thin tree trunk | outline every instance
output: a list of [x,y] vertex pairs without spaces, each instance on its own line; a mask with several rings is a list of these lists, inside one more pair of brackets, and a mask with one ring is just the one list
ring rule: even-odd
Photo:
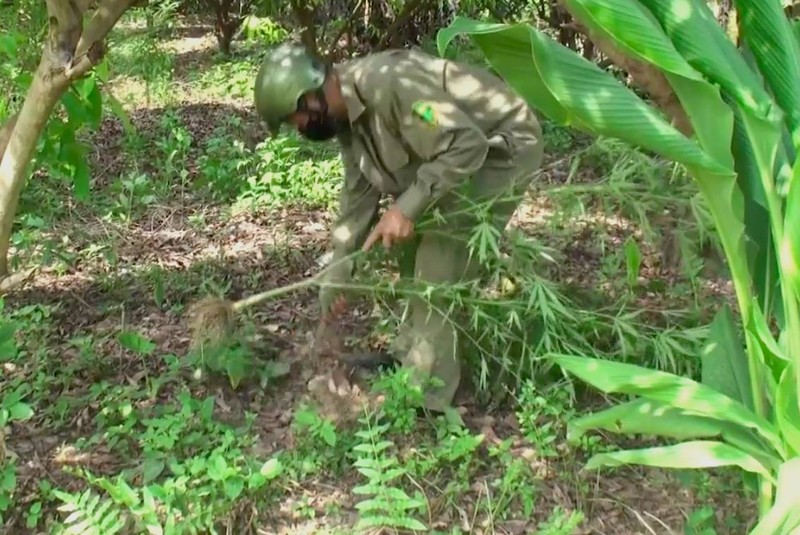
[[7,278],[9,274],[8,255],[11,235],[18,202],[38,140],[56,104],[73,81],[88,72],[103,56],[103,40],[115,23],[134,0],[107,0],[100,2],[85,30],[82,27],[82,16],[93,0],[47,0],[50,29],[39,64],[0,161],[0,277]]

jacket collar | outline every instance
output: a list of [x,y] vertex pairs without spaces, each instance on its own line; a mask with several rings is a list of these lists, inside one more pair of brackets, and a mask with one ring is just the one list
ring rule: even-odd
[[342,95],[348,112],[348,118],[351,124],[355,123],[366,109],[366,107],[362,98],[356,81],[358,72],[359,61],[355,59],[336,66],[335,70],[338,76],[341,88]]

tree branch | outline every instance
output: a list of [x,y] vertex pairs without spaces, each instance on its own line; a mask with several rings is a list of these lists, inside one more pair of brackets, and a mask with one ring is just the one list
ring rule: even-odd
[[104,39],[123,14],[137,0],[101,0],[92,18],[85,29],[76,50],[76,56],[80,56],[86,53],[91,47],[95,43]]
[[358,15],[364,0],[358,0],[356,3],[349,16],[342,26],[342,27],[330,44],[326,53],[327,59],[332,59],[338,46],[338,43],[349,27],[352,30],[353,23]]
[[318,48],[317,43],[316,32],[314,22],[314,7],[309,7],[305,0],[291,0],[290,3],[293,11],[298,21],[301,28],[301,39],[304,45],[312,52],[316,53]]
[[85,14],[92,6],[96,4],[97,0],[76,0],[76,3],[81,14]]
[[137,0],[101,0],[93,16],[87,25],[82,34],[75,50],[75,56],[71,65],[67,70],[66,74],[68,78],[73,79],[83,75],[97,63],[101,60],[104,53],[103,41],[122,15]]
[[49,23],[48,42],[45,49],[45,53],[49,54],[54,70],[67,67],[74,56],[82,31],[82,13],[74,0],[46,0]]
[[408,22],[414,14],[417,9],[423,4],[422,0],[412,0],[406,2],[402,10],[395,18],[385,31],[384,36],[381,40],[377,48],[379,50],[387,47],[393,44],[394,40],[395,34],[402,25]]

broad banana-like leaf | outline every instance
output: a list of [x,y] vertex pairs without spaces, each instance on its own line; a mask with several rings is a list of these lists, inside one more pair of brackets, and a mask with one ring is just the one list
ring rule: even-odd
[[[437,34],[437,46],[441,56],[454,37],[463,34],[468,35],[482,51],[492,68],[531,105],[562,124],[575,124],[592,133],[619,139],[663,155],[669,159],[696,168],[704,169],[711,174],[729,179],[733,176],[733,171],[716,161],[667,122],[660,113],[641,100],[636,94],[595,64],[554,41],[534,28],[521,24],[513,25],[481,22],[458,16]],[[526,48],[530,51],[528,56],[522,53]]]
[[795,162],[786,200],[786,208],[784,220],[784,238],[781,250],[781,257],[780,261],[784,276],[788,278],[789,291],[793,292],[795,299],[800,299],[800,157]]
[[781,284],[777,259],[767,203],[759,169],[748,134],[742,119],[742,112],[734,104],[735,122],[732,148],[735,161],[734,168],[737,174],[737,183],[744,196],[744,218],[746,238],[746,251],[756,302],[762,310],[775,314],[779,325],[783,324],[781,300]]
[[759,417],[739,402],[693,380],[667,373],[629,364],[610,361],[602,359],[555,354],[550,354],[550,359],[585,382],[607,393],[617,393],[634,394],[692,412],[694,414],[731,422],[753,430],[763,437],[780,457],[785,458],[785,449],[777,430],[771,422]]
[[745,109],[757,110],[757,114],[765,117],[771,114],[772,100],[760,82],[756,74],[747,65],[743,57],[719,25],[705,0],[639,0],[656,18],[677,49],[692,67],[702,73],[711,81],[718,84]]
[[620,404],[601,411],[585,415],[570,422],[567,437],[570,441],[580,440],[589,430],[601,429],[620,434],[638,434],[668,437],[683,440],[694,438],[706,438],[720,436],[726,423],[719,420],[697,415],[688,411],[659,402],[641,398]]
[[586,468],[592,469],[604,466],[616,466],[633,464],[669,468],[706,468],[726,466],[738,466],[746,471],[759,474],[771,481],[776,481],[769,470],[753,457],[734,447],[720,442],[698,440],[670,446],[657,447],[596,454],[587,461]]
[[641,398],[597,412],[585,415],[570,422],[568,429],[568,441],[578,441],[586,432],[596,429],[602,429],[619,434],[636,434],[666,437],[682,440],[720,437],[727,443],[751,455],[767,467],[777,467],[782,461],[761,438],[749,430],[730,422],[698,415],[684,409],[673,407],[664,403]]
[[743,345],[735,325],[733,315],[729,307],[725,303],[715,316],[710,328],[708,341],[703,350],[702,357],[702,383],[725,395],[739,402],[752,411],[754,407],[747,356],[743,349]]
[[800,455],[800,407],[798,407],[798,397],[796,384],[797,378],[796,365],[793,363],[787,366],[782,375],[779,382],[776,394],[775,407],[775,418],[780,429],[794,457]]
[[[758,162],[760,174],[767,173],[772,177],[776,148],[781,132],[780,125],[781,111],[764,87],[758,73],[751,69],[746,60],[717,23],[705,0],[639,0],[659,21],[676,48],[691,65],[711,81],[720,85],[726,94],[730,95],[742,110],[744,123],[751,143],[757,144],[753,149]],[[764,0],[769,3],[775,0]]]
[[[545,112],[556,110],[552,118],[567,116],[566,124],[581,124],[592,133],[616,138],[660,154],[671,160],[684,164],[696,180],[713,216],[735,281],[741,309],[746,313],[749,309],[750,291],[748,286],[750,278],[744,241],[743,202],[741,191],[737,188],[735,170],[722,164],[680,133],[634,93],[596,65],[529,26],[486,23],[459,17],[437,34],[439,54],[443,54],[451,40],[458,35],[465,34],[471,37],[500,76],[534,107]],[[523,52],[528,47],[531,57],[526,59]],[[550,95],[537,102],[536,95]],[[673,64],[681,64],[674,55],[671,60]]]
[[750,531],[750,535],[795,535],[800,529],[800,484],[800,457],[796,457],[785,462],[778,470],[775,500],[774,504],[754,528]]
[[767,84],[784,114],[792,136],[795,146],[800,147],[800,48],[793,34],[791,25],[781,7],[779,0],[733,0],[738,14],[742,38],[752,53]]
[[578,19],[597,33],[610,40],[627,56],[653,65],[664,73],[679,99],[690,120],[701,147],[718,162],[728,168],[732,168],[731,140],[734,120],[731,109],[722,99],[718,88],[710,83],[683,58],[663,31],[657,20],[636,0],[566,0],[567,4]]

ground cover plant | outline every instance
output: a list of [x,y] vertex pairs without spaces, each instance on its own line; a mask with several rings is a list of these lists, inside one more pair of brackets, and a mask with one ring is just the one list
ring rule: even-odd
[[[447,3],[397,2],[230,2],[239,27],[222,48],[215,19],[225,2],[158,2],[126,7],[108,31],[104,54],[54,96],[53,108],[34,139],[9,237],[0,322],[0,521],[4,533],[467,533],[748,533],[766,512],[765,485],[742,486],[738,467],[667,470],[652,466],[591,467],[587,460],[627,460],[621,452],[669,444],[633,426],[634,436],[617,435],[609,417],[637,423],[624,408],[643,406],[642,400],[600,395],[562,368],[611,393],[619,386],[598,384],[554,354],[579,356],[598,366],[634,366],[708,384],[709,360],[727,361],[719,349],[704,353],[711,343],[733,349],[743,300],[770,322],[792,283],[781,277],[783,294],[767,291],[758,259],[769,247],[749,252],[745,276],[738,270],[719,208],[687,161],[597,127],[582,115],[583,132],[541,112],[548,153],[541,173],[503,238],[478,227],[472,245],[493,274],[482,288],[421,288],[393,283],[393,257],[377,252],[362,261],[357,281],[361,298],[343,326],[354,346],[382,348],[390,341],[407,293],[440,291],[467,310],[462,332],[469,341],[472,397],[458,418],[417,419],[414,394],[400,373],[385,373],[369,383],[386,397],[382,406],[347,426],[330,419],[308,395],[306,357],[317,314],[314,290],[290,294],[245,312],[243,343],[214,358],[198,359],[189,352],[188,306],[205,295],[240,297],[300,280],[320,270],[343,170],[334,146],[310,144],[293,135],[270,140],[253,116],[251,86],[263,48],[294,33],[337,59],[387,46],[418,45],[438,54],[436,36],[473,32],[441,48],[443,54],[485,64],[507,77],[499,57],[533,41],[499,36],[525,27],[497,26],[492,41],[483,40],[463,20],[529,21],[571,54],[625,85],[633,67],[606,53],[607,40],[626,36],[590,22],[608,20],[589,8],[622,2],[461,2],[457,13]],[[22,111],[48,33],[49,3],[15,1],[1,5],[0,123]],[[750,346],[792,355],[780,339],[744,323]],[[746,229],[771,230],[768,210],[746,212]],[[782,402],[791,367],[771,370]],[[746,450],[766,467],[768,484],[778,475],[769,455]],[[742,8],[743,37],[753,21]],[[756,413],[774,426],[773,413]],[[572,114],[561,93],[553,97]]]

